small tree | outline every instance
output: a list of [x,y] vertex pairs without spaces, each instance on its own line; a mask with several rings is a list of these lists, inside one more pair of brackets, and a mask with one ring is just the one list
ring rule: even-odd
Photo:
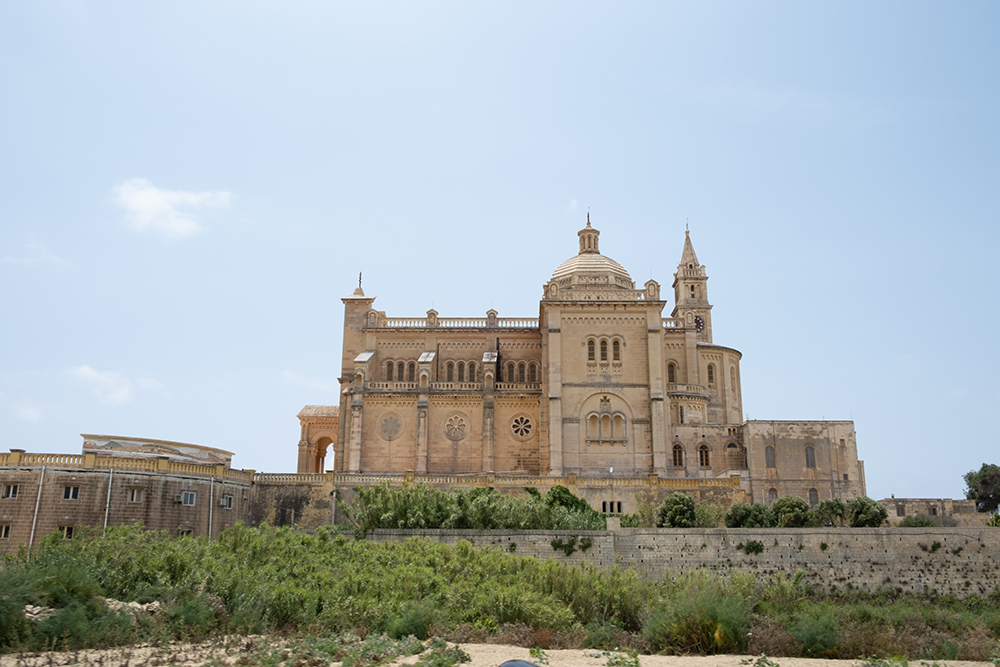
[[845,518],[848,525],[852,527],[880,527],[885,523],[888,517],[888,512],[886,508],[867,496],[860,496],[848,502],[846,506]]
[[722,506],[710,503],[699,503],[695,508],[695,517],[696,527],[701,528],[716,528],[723,525],[726,509]]
[[978,512],[996,512],[1000,506],[1000,466],[983,463],[979,471],[971,471],[963,476],[967,486],[966,499],[975,500]]
[[725,525],[730,528],[771,528],[777,525],[776,517],[770,508],[760,503],[738,503],[730,507],[725,516]]
[[657,527],[689,528],[695,527],[696,523],[694,500],[690,496],[676,491],[666,498],[657,511]]
[[775,515],[777,526],[791,528],[803,527],[810,521],[811,517],[809,505],[805,500],[795,496],[786,495],[778,498],[772,503],[771,508]]
[[846,509],[846,503],[838,498],[833,499],[828,499],[820,502],[813,512],[816,519],[821,525],[828,526],[843,526]]

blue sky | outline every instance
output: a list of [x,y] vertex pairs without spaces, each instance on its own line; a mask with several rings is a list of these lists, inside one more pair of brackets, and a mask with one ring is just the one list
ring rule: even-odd
[[302,405],[337,403],[342,303],[364,271],[364,289],[389,316],[420,316],[433,306],[443,316],[536,316],[542,287],[557,265],[572,255],[589,207],[604,253],[622,263],[639,283],[652,277],[668,287],[681,253],[685,221],[708,275],[715,341],[743,351],[744,412],[758,419],[854,419],[871,496],[962,497],[962,473],[1000,459],[992,426],[1000,415],[996,339],[1000,235],[1000,5],[994,2],[269,3],[243,2],[4,2],[0,11],[0,449],[78,453],[83,432],[195,442],[236,452],[235,466],[278,472],[294,470]]

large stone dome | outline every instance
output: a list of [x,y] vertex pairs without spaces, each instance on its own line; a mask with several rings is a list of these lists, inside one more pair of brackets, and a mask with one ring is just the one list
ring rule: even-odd
[[580,245],[579,254],[558,265],[549,282],[565,287],[586,288],[601,288],[612,287],[626,289],[634,289],[634,284],[628,272],[617,262],[599,252],[599,231],[591,227],[588,214],[587,226],[578,233]]

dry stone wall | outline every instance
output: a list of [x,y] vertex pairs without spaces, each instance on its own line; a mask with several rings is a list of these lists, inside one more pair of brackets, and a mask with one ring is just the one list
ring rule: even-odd
[[[857,589],[872,591],[886,587],[914,593],[935,593],[963,598],[972,595],[988,595],[1000,587],[1000,530],[993,528],[841,529],[623,529],[619,532],[426,530],[422,531],[373,530],[366,538],[378,542],[400,541],[412,537],[424,537],[452,545],[464,539],[477,546],[496,547],[511,553],[573,564],[588,561],[600,567],[633,567],[644,575],[655,579],[702,567],[721,573],[736,571],[750,572],[764,581],[778,575],[789,577],[802,569],[806,582],[826,591]],[[575,537],[575,550],[568,555],[551,544],[556,539],[564,545]],[[591,543],[585,551],[581,550],[585,538]]]

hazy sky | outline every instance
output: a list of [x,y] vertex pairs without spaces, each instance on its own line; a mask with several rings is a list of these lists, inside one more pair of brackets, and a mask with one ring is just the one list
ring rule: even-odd
[[235,451],[234,466],[277,472],[295,471],[299,408],[307,404],[336,404],[343,305],[364,271],[364,289],[389,316],[482,316],[492,306],[504,317],[537,317],[541,288],[557,265],[574,254],[588,207],[604,253],[624,265],[639,284],[652,277],[668,288],[681,253],[685,220],[708,276],[715,342],[742,350],[744,409],[751,419],[854,419],[871,496],[962,497],[962,473],[1000,459],[994,427],[1000,414],[997,290],[1000,285],[1000,2],[453,2],[2,2],[0,8],[0,449],[79,453],[82,432],[192,442]]

